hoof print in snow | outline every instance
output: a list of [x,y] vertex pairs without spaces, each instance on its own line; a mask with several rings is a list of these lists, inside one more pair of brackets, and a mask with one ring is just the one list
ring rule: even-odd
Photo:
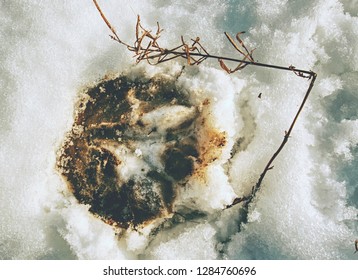
[[57,166],[67,183],[69,188],[80,203],[89,205],[89,211],[109,224],[124,228],[143,226],[161,218],[168,218],[173,214],[178,191],[185,186],[190,177],[205,180],[205,169],[220,156],[221,149],[226,144],[226,134],[211,128],[207,112],[210,102],[203,102],[199,105],[192,104],[188,91],[182,91],[176,84],[176,80],[158,75],[152,78],[132,78],[123,75],[110,79],[105,79],[85,91],[77,107],[74,123],[59,152]]

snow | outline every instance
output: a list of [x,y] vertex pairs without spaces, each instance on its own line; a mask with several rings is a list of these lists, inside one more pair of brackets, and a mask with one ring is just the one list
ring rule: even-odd
[[[0,212],[0,259],[11,259],[227,259],[358,259],[358,254],[354,254],[354,241],[358,236],[358,187],[357,183],[358,155],[357,85],[358,75],[358,21],[356,0],[272,1],[146,1],[98,1],[124,41],[134,42],[136,14],[140,14],[143,25],[155,28],[158,20],[164,30],[159,42],[168,47],[180,45],[180,35],[190,38],[199,37],[209,53],[236,56],[233,48],[227,43],[223,31],[233,33],[246,29],[244,41],[255,49],[254,58],[261,62],[314,70],[318,75],[316,84],[288,143],[265,178],[262,189],[249,208],[248,223],[241,224],[238,206],[221,211],[234,198],[248,193],[256,182],[268,160],[280,143],[298,107],[308,85],[308,81],[281,71],[249,67],[228,76],[214,61],[205,61],[200,66],[186,67],[177,84],[191,93],[192,103],[198,104],[207,98],[211,99],[210,110],[213,128],[226,132],[227,142],[219,158],[208,170],[208,183],[189,181],[190,186],[180,193],[180,202],[208,214],[192,220],[178,217],[179,223],[162,227],[154,237],[150,235],[149,229],[118,234],[114,229],[89,213],[87,206],[78,203],[56,170],[56,154],[72,124],[79,93],[105,76],[114,76],[120,73],[135,75],[162,73],[174,77],[185,62],[179,60],[153,67],[142,63],[135,65],[132,54],[109,38],[109,32],[91,1],[2,1],[0,5],[0,83],[1,87],[0,110]],[[130,160],[135,164],[148,151],[140,146]],[[163,108],[147,121],[155,122],[169,108]],[[231,160],[230,153],[234,146],[237,151]],[[172,124],[171,118],[167,118],[167,126]],[[129,167],[129,174],[136,171]]]

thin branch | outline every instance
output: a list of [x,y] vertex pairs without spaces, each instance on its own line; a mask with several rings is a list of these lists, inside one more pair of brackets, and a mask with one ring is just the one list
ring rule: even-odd
[[[230,208],[237,204],[243,202],[246,209],[262,186],[262,182],[268,171],[273,169],[273,163],[286,144],[301,112],[310,94],[317,76],[313,71],[298,69],[291,65],[287,67],[277,65],[261,63],[255,61],[252,55],[255,49],[249,50],[245,45],[243,41],[239,36],[245,32],[240,32],[236,34],[237,43],[227,32],[224,32],[225,36],[242,58],[241,59],[214,55],[210,54],[203,45],[199,42],[201,38],[191,39],[191,44],[186,43],[183,36],[181,36],[181,45],[170,49],[162,48],[159,44],[158,40],[163,30],[157,22],[157,30],[154,35],[148,30],[141,25],[139,15],[137,18],[136,28],[135,32],[136,40],[132,46],[122,41],[117,34],[115,30],[103,13],[96,0],[93,1],[102,18],[112,33],[111,38],[117,42],[127,47],[129,51],[135,52],[136,62],[138,63],[144,60],[153,65],[163,63],[178,58],[184,58],[189,65],[198,65],[208,58],[218,60],[220,67],[229,74],[233,73],[242,69],[249,65],[254,66],[274,69],[292,72],[299,77],[311,80],[300,106],[289,128],[285,133],[283,140],[278,148],[269,160],[255,185],[253,186],[250,195],[235,198],[231,205],[227,205],[225,209]],[[233,70],[229,68],[224,61],[229,61],[239,63]],[[144,40],[150,42],[143,47]]]
[[129,48],[131,48],[131,46],[127,44],[120,40],[119,36],[118,36],[114,27],[113,27],[105,16],[101,9],[96,0],[93,0],[94,3],[102,18],[106,24],[113,34],[114,36],[112,38],[117,41],[117,42],[126,46]]
[[283,140],[280,145],[276,151],[272,156],[266,165],[262,173],[261,173],[258,181],[252,189],[251,194],[245,197],[235,199],[232,204],[227,206],[226,208],[230,208],[236,204],[237,204],[244,201],[245,203],[245,207],[249,206],[248,205],[256,195],[257,193],[260,189],[262,185],[262,182],[267,172],[273,168],[272,164],[276,158],[280,153],[288,141],[289,138],[293,129],[302,110],[310,94],[317,76],[317,74],[313,72],[311,72],[312,76],[311,77],[311,81],[303,99],[299,108],[289,128],[285,133]]

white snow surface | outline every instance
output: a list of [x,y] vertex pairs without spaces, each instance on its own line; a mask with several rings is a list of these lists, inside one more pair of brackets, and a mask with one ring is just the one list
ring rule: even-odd
[[[178,81],[182,87],[196,93],[192,100],[212,99],[212,114],[216,128],[228,133],[228,142],[217,164],[209,168],[210,183],[206,188],[196,185],[181,197],[187,204],[194,198],[198,208],[210,214],[194,221],[185,221],[172,228],[162,230],[154,237],[150,237],[148,229],[141,232],[133,231],[117,236],[112,228],[89,213],[87,205],[79,205],[55,169],[56,153],[73,122],[75,104],[82,89],[106,76],[123,73],[152,75],[156,73],[177,74],[186,61],[176,60],[158,66],[136,65],[131,53],[108,37],[109,31],[91,1],[2,0],[0,4],[0,134],[0,259],[358,259],[358,254],[354,254],[354,240],[358,238],[358,11],[356,0],[250,1],[233,0],[173,1],[154,0],[150,1],[98,1],[123,41],[134,42],[136,14],[141,16],[142,24],[155,30],[157,20],[164,29],[160,41],[164,48],[180,45],[180,34],[187,39],[199,36],[203,45],[212,54],[238,56],[225,38],[223,31],[233,34],[246,29],[244,40],[248,46],[255,49],[254,58],[261,62],[314,70],[318,75],[316,84],[287,144],[264,180],[262,189],[250,206],[248,223],[241,224],[238,205],[224,211],[219,210],[234,198],[248,193],[256,182],[265,165],[282,140],[310,82],[289,72],[248,66],[240,72],[229,75],[222,71],[215,60],[203,62],[200,66],[187,66]],[[231,149],[240,137],[241,143],[239,150],[227,165]]]

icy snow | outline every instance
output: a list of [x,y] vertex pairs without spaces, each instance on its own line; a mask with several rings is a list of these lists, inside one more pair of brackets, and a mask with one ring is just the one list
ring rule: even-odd
[[268,160],[278,146],[298,107],[308,85],[308,81],[280,71],[249,67],[230,76],[220,70],[215,61],[205,61],[198,67],[187,67],[177,82],[198,94],[192,99],[203,100],[206,96],[217,101],[211,104],[216,128],[228,132],[229,140],[220,160],[222,164],[229,159],[231,150],[240,138],[236,155],[224,166],[219,164],[211,167],[211,183],[206,190],[194,189],[187,197],[195,198],[199,208],[212,214],[193,221],[185,221],[172,229],[164,229],[154,237],[135,231],[124,236],[117,236],[112,228],[90,214],[85,206],[78,204],[55,169],[56,152],[73,121],[73,112],[79,92],[105,75],[127,72],[131,74],[162,72],[173,76],[185,61],[170,62],[161,66],[134,65],[132,54],[108,37],[109,32],[91,1],[2,1],[0,5],[0,83],[1,87],[0,126],[0,202],[0,259],[122,259],[143,258],[168,259],[358,259],[358,254],[354,254],[354,240],[358,238],[358,187],[357,183],[358,157],[357,83],[358,77],[358,22],[356,1],[339,0],[289,1],[285,0],[225,1],[130,1],[98,1],[124,41],[134,41],[136,14],[140,14],[144,25],[155,28],[157,20],[165,30],[161,38],[163,46],[171,47],[180,44],[180,34],[187,38],[199,36],[209,53],[237,56],[233,48],[224,40],[223,31],[234,33],[246,28],[245,42],[255,48],[254,57],[261,62],[314,70],[318,75],[318,80],[288,143],[264,181],[262,190],[250,206],[248,223],[240,226],[239,205],[223,212],[219,209],[238,195],[248,194]]

